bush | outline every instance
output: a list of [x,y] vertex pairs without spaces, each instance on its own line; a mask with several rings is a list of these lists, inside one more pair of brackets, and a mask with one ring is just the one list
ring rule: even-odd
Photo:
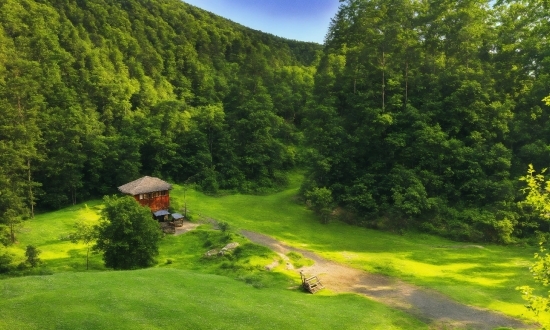
[[309,207],[315,212],[321,216],[321,221],[326,224],[329,220],[329,216],[331,212],[333,203],[332,192],[328,189],[324,187],[322,188],[317,188],[317,187],[305,193],[306,201]]
[[225,232],[229,231],[230,227],[229,223],[225,222],[220,222],[218,225],[219,229],[224,233],[227,233]]
[[105,207],[101,212],[101,219],[98,234],[98,238],[94,250],[103,252],[103,258],[106,267],[117,269],[131,269],[142,268],[152,266],[155,262],[155,258],[158,254],[158,246],[159,242],[162,237],[162,233],[158,224],[152,217],[149,208],[140,206],[138,202],[130,196],[119,198],[115,196],[111,197],[104,197]]
[[37,266],[40,262],[39,255],[41,251],[36,248],[36,247],[32,245],[28,245],[26,248],[25,256],[27,257],[26,262],[32,266],[33,268]]
[[9,272],[11,269],[11,263],[13,260],[12,256],[11,256],[5,248],[1,245],[0,246],[0,274]]

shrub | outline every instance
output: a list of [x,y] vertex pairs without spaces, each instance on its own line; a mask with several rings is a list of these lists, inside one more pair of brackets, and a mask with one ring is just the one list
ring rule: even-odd
[[98,234],[98,238],[94,250],[103,252],[103,258],[106,267],[117,269],[131,269],[142,268],[152,266],[155,262],[155,258],[158,254],[158,246],[159,242],[162,237],[162,233],[158,224],[151,216],[151,213],[148,207],[143,207],[133,198],[129,196],[119,198],[114,196],[110,197],[104,197],[105,207],[102,211]]
[[36,247],[32,245],[28,245],[26,248],[25,256],[27,257],[26,262],[32,266],[33,268],[37,266],[40,262],[39,255],[41,251],[36,248]]

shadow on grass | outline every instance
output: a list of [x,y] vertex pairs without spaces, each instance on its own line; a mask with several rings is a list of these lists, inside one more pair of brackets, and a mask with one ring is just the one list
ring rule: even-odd
[[[44,265],[54,272],[77,271],[86,271],[86,249],[71,249],[66,252],[68,256],[67,257],[53,258],[44,260]],[[89,263],[89,270],[106,270],[105,266],[103,265],[103,261],[100,254],[90,252]]]

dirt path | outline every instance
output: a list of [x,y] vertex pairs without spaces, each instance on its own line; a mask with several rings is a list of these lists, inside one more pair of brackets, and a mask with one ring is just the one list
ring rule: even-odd
[[437,292],[427,289],[418,287],[390,277],[372,274],[327,260],[309,251],[287,246],[268,236],[248,231],[242,231],[242,234],[254,243],[266,246],[278,253],[284,255],[291,251],[297,251],[316,263],[312,266],[303,268],[305,275],[318,275],[324,286],[335,293],[352,292],[361,294],[391,307],[399,309],[411,314],[430,325],[433,329],[494,329],[500,327],[508,327],[516,329],[529,329],[534,328],[517,320],[498,313],[460,304]]
[[187,232],[194,229],[200,225],[199,223],[193,223],[186,221],[184,221],[183,225],[175,228],[175,232],[174,235],[177,236]]

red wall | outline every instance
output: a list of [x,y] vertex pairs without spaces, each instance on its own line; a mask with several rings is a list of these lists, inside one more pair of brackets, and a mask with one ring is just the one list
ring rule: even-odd
[[163,196],[158,196],[153,198],[140,200],[139,195],[135,195],[134,198],[143,206],[149,206],[149,207],[153,213],[159,210],[168,209],[170,205],[169,196],[169,192],[167,195]]

